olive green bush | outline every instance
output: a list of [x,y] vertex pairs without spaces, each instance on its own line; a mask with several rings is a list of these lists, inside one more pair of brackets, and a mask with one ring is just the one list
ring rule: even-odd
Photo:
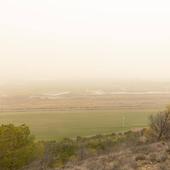
[[28,164],[35,159],[39,154],[39,146],[41,145],[37,145],[34,141],[34,137],[32,136],[31,136],[29,128],[25,125],[24,124],[20,126],[14,126],[13,124],[10,124],[6,125],[1,125],[0,128],[0,166],[1,170],[15,170],[19,169],[24,166]]

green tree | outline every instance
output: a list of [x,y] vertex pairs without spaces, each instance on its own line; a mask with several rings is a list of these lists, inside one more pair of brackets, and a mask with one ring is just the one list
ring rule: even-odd
[[15,170],[19,169],[24,166],[28,164],[33,160],[35,159],[38,153],[38,148],[35,142],[34,143],[34,138],[35,137],[31,136],[29,128],[24,124],[20,126],[14,126],[13,124],[9,124],[7,125],[1,125],[0,128],[0,166],[1,170]]

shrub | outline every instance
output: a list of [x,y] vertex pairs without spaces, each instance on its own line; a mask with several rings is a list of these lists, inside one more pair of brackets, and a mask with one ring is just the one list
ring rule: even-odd
[[49,163],[49,166],[53,167],[58,166],[58,167],[63,166],[73,157],[75,156],[76,152],[76,146],[72,139],[65,138],[64,140],[58,143],[57,142],[53,142],[52,146],[50,143],[51,147],[51,153],[52,151],[51,156],[52,154],[51,159]]
[[0,128],[0,166],[2,170],[16,170],[26,165],[36,158],[38,154],[38,148],[34,141],[34,140],[33,136],[30,135],[30,131],[28,127],[25,125],[24,124],[20,126],[15,126],[12,124],[8,124],[10,125],[1,125]]
[[169,134],[170,136],[170,108],[166,108],[168,109],[155,115],[152,115],[150,118],[150,125],[151,131],[152,133],[151,132],[152,137],[156,138],[158,141],[162,139],[166,139],[170,137]]

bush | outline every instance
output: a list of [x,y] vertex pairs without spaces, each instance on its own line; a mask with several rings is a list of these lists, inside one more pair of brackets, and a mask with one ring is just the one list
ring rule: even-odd
[[61,167],[63,166],[76,155],[76,146],[74,141],[70,139],[66,138],[64,140],[58,143],[57,142],[53,142],[48,144],[51,149],[50,148],[50,153],[46,153],[49,155],[49,154],[51,155],[51,159],[48,164],[48,166],[53,167]]
[[12,125],[14,124],[10,124],[8,125],[1,125],[0,128],[0,164],[1,170],[15,170],[19,169],[24,166],[28,164],[37,157],[38,153],[38,148],[36,144],[35,145],[33,136],[30,135],[30,131],[28,127],[26,125],[16,126]]
[[151,132],[152,137],[156,138],[158,141],[162,139],[166,139],[170,137],[169,134],[170,136],[170,108],[166,108],[168,109],[155,115],[152,115],[150,118],[150,125],[151,131],[152,133]]

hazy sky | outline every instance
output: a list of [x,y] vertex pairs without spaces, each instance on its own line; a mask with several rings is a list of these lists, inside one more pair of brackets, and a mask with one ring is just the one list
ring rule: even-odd
[[13,80],[32,80],[41,79],[68,80],[112,79],[162,79],[166,80],[170,79],[170,0],[88,0],[0,0],[0,81]]

